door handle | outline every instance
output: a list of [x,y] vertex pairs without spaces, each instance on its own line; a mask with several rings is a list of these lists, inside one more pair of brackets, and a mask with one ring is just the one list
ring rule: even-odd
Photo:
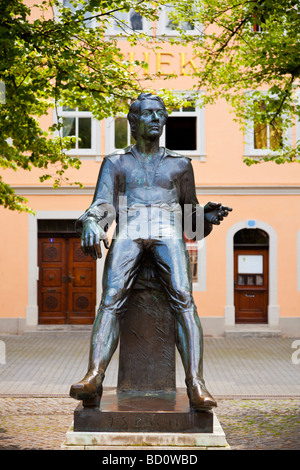
[[255,294],[245,294],[246,297],[255,297]]

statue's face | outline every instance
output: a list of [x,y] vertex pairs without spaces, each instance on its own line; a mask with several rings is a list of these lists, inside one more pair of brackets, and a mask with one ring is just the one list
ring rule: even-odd
[[147,140],[153,140],[157,139],[161,136],[166,119],[164,110],[162,106],[158,101],[154,100],[142,100],[140,106],[140,115],[137,120],[136,127],[136,131],[137,137],[143,138]]

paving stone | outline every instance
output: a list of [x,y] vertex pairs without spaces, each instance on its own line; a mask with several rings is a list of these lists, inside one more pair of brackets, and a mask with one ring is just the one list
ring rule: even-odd
[[[294,351],[292,338],[232,338],[205,338],[204,365],[206,384],[218,401],[217,416],[225,432],[227,441],[231,448],[239,450],[266,449],[299,450],[300,412],[300,364],[293,364],[292,355]],[[68,397],[70,385],[83,377],[86,371],[88,356],[90,331],[78,332],[37,332],[18,336],[10,335],[0,336],[0,340],[4,341],[6,354],[5,363],[0,363],[0,449],[60,449],[72,421],[77,402]],[[117,386],[118,353],[116,353],[107,372],[105,382],[105,386]],[[178,387],[184,387],[184,374],[178,355],[176,375]]]
[[[300,399],[268,399],[252,400],[242,399],[237,400],[223,399],[219,400],[218,407],[216,413],[225,433],[227,442],[232,450],[299,450],[300,420]],[[70,398],[7,398],[0,398],[0,450],[60,450],[73,418],[73,412],[77,404]]]

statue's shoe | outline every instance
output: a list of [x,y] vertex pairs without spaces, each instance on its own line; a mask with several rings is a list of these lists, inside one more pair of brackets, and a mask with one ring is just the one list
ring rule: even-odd
[[70,396],[75,399],[86,401],[91,400],[92,403],[94,399],[100,399],[102,395],[103,389],[102,382],[103,384],[103,375],[96,372],[88,372],[84,378],[79,382],[72,385],[70,389]]
[[212,408],[217,407],[217,403],[208,391],[202,382],[198,379],[194,379],[186,381],[187,387],[187,392],[189,399],[191,409],[198,411],[208,410]]

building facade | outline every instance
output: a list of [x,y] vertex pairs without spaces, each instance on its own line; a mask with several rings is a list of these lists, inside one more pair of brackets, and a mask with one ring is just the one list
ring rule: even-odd
[[[262,157],[266,149],[272,150],[275,138],[268,126],[258,129],[253,125],[246,137],[241,131],[225,101],[221,100],[213,105],[200,107],[201,97],[205,90],[199,90],[198,100],[192,100],[187,108],[179,108],[171,112],[160,144],[190,157],[193,165],[198,199],[201,205],[211,200],[233,207],[233,212],[202,242],[188,244],[192,264],[194,296],[205,335],[220,336],[236,328],[263,326],[267,330],[294,337],[300,335],[300,219],[298,215],[300,204],[300,168],[298,164],[263,163],[247,167],[243,161],[244,156]],[[64,185],[57,189],[39,181],[40,172],[36,169],[29,172],[5,172],[5,178],[19,194],[26,196],[36,215],[20,214],[1,208],[1,260],[0,333],[19,333],[36,330],[47,325],[87,325],[93,322],[101,296],[101,286],[104,258],[95,261],[85,258],[80,249],[80,240],[74,231],[74,222],[91,204],[100,166],[104,156],[131,143],[129,128],[124,115],[97,122],[87,110],[64,108],[59,111],[64,121],[64,135],[77,135],[78,141],[70,152],[82,160],[81,169],[68,171],[69,178],[84,184],[83,188]],[[133,47],[120,37],[120,45],[125,57],[131,61],[142,60],[148,62],[148,70],[141,70],[141,74],[161,71],[161,79],[151,84],[157,90],[168,87],[188,97],[194,83],[188,72],[197,68],[197,59],[190,48],[165,43],[159,51],[140,44]],[[165,11],[157,25],[157,34],[174,34]],[[130,11],[125,18],[129,25],[145,30],[149,25]],[[300,138],[300,125],[296,121],[289,131],[287,138],[294,143]],[[44,119],[47,126],[58,118],[50,112]],[[178,78],[166,81],[164,75],[175,72]],[[111,35],[119,31],[117,26],[112,25]]]

